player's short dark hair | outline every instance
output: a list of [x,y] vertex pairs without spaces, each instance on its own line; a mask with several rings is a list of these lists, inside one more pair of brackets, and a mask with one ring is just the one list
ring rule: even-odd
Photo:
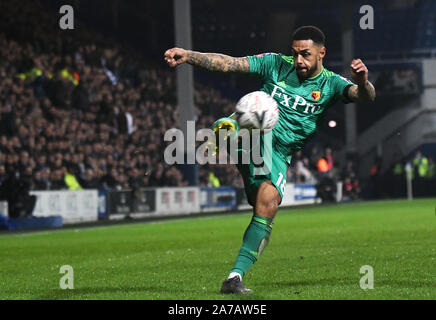
[[325,45],[325,36],[323,32],[317,27],[313,26],[302,26],[295,30],[292,36],[292,41],[297,40],[311,40],[315,43],[319,45]]

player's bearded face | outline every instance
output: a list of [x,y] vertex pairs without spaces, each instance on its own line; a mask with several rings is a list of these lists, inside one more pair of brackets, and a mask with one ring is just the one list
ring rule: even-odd
[[300,79],[306,79],[314,76],[320,71],[322,64],[322,59],[325,54],[325,48],[318,45],[314,44],[312,40],[297,40],[293,42],[292,49],[296,71]]

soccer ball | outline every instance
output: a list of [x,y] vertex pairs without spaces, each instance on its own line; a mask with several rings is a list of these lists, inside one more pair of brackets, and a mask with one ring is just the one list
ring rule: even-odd
[[237,102],[235,111],[238,123],[240,128],[252,129],[271,130],[276,126],[279,118],[279,110],[278,105],[274,98],[262,91],[256,91],[245,95]]

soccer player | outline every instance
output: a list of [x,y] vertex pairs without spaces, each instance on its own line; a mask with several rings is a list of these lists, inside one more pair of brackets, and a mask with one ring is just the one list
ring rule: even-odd
[[[326,56],[325,36],[319,28],[312,26],[302,26],[295,31],[292,38],[292,56],[286,56],[282,54],[268,53],[243,57],[236,57],[215,53],[203,53],[177,48],[168,49],[163,56],[170,68],[185,63],[211,71],[222,72],[249,73],[259,75],[264,82],[261,90],[271,95],[279,104],[280,114],[278,123],[272,131],[272,160],[269,174],[256,176],[253,164],[237,165],[241,174],[249,203],[253,206],[253,217],[243,236],[243,242],[233,268],[228,277],[222,284],[221,293],[232,293],[245,294],[253,291],[243,286],[242,279],[248,270],[257,260],[268,242],[272,229],[273,220],[283,197],[286,175],[292,154],[302,149],[309,139],[315,135],[325,113],[328,108],[341,99],[344,103],[353,101],[360,102],[372,102],[375,98],[375,88],[368,80],[368,70],[360,59],[351,60],[350,71],[354,83],[324,68],[322,59]],[[233,118],[223,118],[213,124],[215,128],[224,124],[235,123]]]

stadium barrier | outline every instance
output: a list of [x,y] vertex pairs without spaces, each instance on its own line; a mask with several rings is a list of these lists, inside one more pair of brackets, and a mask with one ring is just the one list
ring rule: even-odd
[[6,228],[9,230],[30,229],[42,228],[46,229],[47,228],[55,228],[63,226],[63,219],[61,216],[57,215],[58,216],[42,217],[18,218],[8,219]]
[[[122,190],[106,191],[102,190],[60,191],[33,191],[29,193],[38,197],[33,214],[34,217],[45,217],[60,216],[65,224],[94,221],[101,219],[111,219],[138,218],[172,216],[213,212],[220,212],[240,210],[252,210],[247,201],[244,189],[240,188],[226,187],[213,188],[209,187],[171,187],[166,188],[144,188],[132,190]],[[296,185],[291,183],[286,186],[282,203],[282,207],[317,203],[316,192],[316,187],[312,184]],[[0,210],[4,210],[5,204]]]
[[138,218],[158,216],[191,214],[200,212],[200,191],[198,187],[175,187],[173,188],[144,188],[133,190],[110,191],[106,192],[101,191],[99,195],[99,218],[120,219],[128,217],[134,218]]
[[200,208],[201,212],[224,211],[229,210],[233,210],[237,209],[238,205],[238,200],[237,202],[238,195],[236,189],[231,187],[221,187],[217,188],[209,187],[200,188],[200,195],[201,199],[200,204]]
[[80,190],[76,191],[62,190],[60,191],[31,191],[30,194],[37,197],[36,205],[32,215],[35,217],[46,217],[61,216],[64,224],[83,222],[98,221],[98,190]]
[[118,191],[110,191],[106,193],[106,201],[107,213],[108,217],[112,219],[123,218],[130,215],[132,211],[131,209],[133,204],[132,197],[132,190],[122,190]]
[[247,197],[244,188],[238,188],[236,189],[237,195],[237,209],[240,210],[250,210],[251,208],[251,206],[249,205]]
[[338,181],[336,184],[337,189],[336,194],[336,202],[341,202],[343,199],[343,183],[342,181]]
[[[170,216],[202,213],[211,212],[222,212],[236,210],[250,210],[251,206],[249,205],[243,188],[223,187],[214,188],[212,187],[170,187],[166,188],[154,188],[133,190],[111,191],[104,194],[100,192],[99,207],[99,218],[106,217],[110,219],[119,219],[127,217],[136,218],[145,217]],[[285,189],[282,206],[291,206],[317,203],[316,192],[316,187],[312,184],[298,185],[292,184],[288,184]]]
[[[301,205],[308,204],[313,204],[318,202],[317,197],[317,193],[315,184],[298,184],[288,183],[285,188],[281,205],[281,207]],[[244,189],[238,189],[238,204],[237,208],[240,210],[244,210],[251,209],[251,207],[248,203]]]
[[8,203],[7,201],[0,201],[0,214],[1,214],[6,217],[8,217],[9,216]]
[[137,218],[151,216],[156,214],[156,189],[152,188],[140,188],[142,189],[114,191],[107,191],[109,192],[100,191],[99,212],[99,217],[102,218],[107,217],[110,219],[119,219],[127,217]]
[[173,188],[156,188],[156,213],[159,215],[166,215],[200,213],[200,187],[175,187]]
[[292,188],[293,199],[289,205],[294,205],[311,204],[316,203],[317,193],[316,186],[313,184],[290,184],[290,188]]

